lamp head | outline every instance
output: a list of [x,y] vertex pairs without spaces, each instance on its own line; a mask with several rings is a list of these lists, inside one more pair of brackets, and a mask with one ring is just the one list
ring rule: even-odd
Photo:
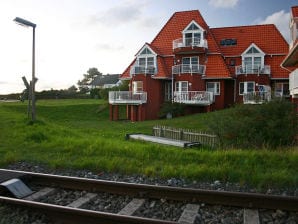
[[16,17],[14,20],[17,24],[28,27],[29,26],[35,28],[36,26],[37,25],[27,20],[23,19],[19,17]]

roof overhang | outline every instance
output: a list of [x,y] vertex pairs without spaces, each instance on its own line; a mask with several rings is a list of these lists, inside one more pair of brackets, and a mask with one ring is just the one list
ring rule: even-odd
[[287,67],[298,66],[298,41],[293,48],[291,50],[282,63],[283,68],[284,67]]

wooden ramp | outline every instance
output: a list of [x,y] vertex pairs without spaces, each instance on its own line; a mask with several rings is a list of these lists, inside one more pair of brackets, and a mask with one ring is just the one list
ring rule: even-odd
[[184,148],[189,147],[197,146],[201,144],[198,142],[193,142],[180,140],[176,140],[162,137],[150,136],[151,135],[137,134],[127,134],[126,137],[126,139],[132,139],[146,141],[162,144],[175,146]]

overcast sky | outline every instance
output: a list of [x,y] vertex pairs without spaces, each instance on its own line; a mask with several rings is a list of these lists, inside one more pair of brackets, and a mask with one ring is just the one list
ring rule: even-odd
[[0,94],[20,92],[25,88],[22,81],[21,77],[26,76],[27,80],[31,80],[32,38],[32,29],[17,25],[13,20],[17,16],[37,24],[36,31],[36,76],[38,80],[36,87],[37,91],[53,89],[64,89],[68,88],[82,78],[89,68],[95,67],[104,74],[119,74],[123,72],[133,59],[135,55],[145,42],[151,42],[174,12],[189,10],[199,10],[210,27],[221,27],[270,23],[274,22],[287,41],[289,37],[289,19],[291,6],[298,5],[298,0],[0,0],[0,25],[1,29],[0,42]]

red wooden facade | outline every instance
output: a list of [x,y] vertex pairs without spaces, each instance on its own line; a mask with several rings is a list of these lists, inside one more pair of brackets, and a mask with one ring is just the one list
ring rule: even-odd
[[139,121],[159,118],[159,112],[164,102],[169,101],[185,104],[186,112],[190,113],[207,112],[205,111],[224,109],[236,103],[246,102],[247,96],[259,94],[269,91],[275,95],[287,95],[289,88],[289,71],[280,66],[287,54],[289,48],[288,44],[274,25],[260,25],[214,28],[209,28],[198,10],[174,13],[150,44],[146,43],[136,55],[135,59],[122,74],[120,78],[124,80],[130,80],[129,92],[110,92],[109,98],[110,106],[110,120],[117,120],[119,116],[118,105],[126,105],[127,111],[127,118],[133,121]]

